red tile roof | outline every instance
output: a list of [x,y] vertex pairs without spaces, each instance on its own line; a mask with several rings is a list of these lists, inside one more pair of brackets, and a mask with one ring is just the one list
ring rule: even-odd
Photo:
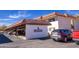
[[24,20],[18,22],[13,25],[9,26],[6,30],[18,27],[24,25],[28,24],[33,25],[50,25],[50,23],[45,21],[37,20],[28,19],[24,19]]
[[48,20],[57,16],[65,17],[66,18],[70,18],[75,19],[77,18],[71,15],[58,13],[59,12],[56,12],[49,14],[45,16],[41,16],[35,19],[46,20]]
[[50,25],[50,23],[45,21],[37,20],[24,20],[23,24],[27,24],[36,25]]

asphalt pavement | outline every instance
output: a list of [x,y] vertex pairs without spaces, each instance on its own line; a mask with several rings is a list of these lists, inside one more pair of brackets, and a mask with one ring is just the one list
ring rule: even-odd
[[30,40],[27,39],[27,40],[20,39],[15,36],[6,34],[2,35],[4,34],[0,34],[0,41],[1,45],[0,43],[0,48],[79,48],[79,45],[76,45],[75,42],[70,42],[66,43],[62,42],[56,42],[51,39],[42,40],[38,39]]

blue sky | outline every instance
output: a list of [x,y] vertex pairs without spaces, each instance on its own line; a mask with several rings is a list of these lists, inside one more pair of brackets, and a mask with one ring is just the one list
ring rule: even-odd
[[40,16],[49,14],[53,12],[58,12],[63,14],[66,13],[72,15],[79,14],[79,10],[0,10],[0,25],[9,25],[21,20],[25,18],[27,18],[32,19]]

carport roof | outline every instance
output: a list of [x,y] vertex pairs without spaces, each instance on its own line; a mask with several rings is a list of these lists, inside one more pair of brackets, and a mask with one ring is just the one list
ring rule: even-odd
[[49,22],[41,20],[37,20],[29,19],[24,19],[8,27],[6,30],[18,27],[24,25],[28,24],[31,25],[51,25]]

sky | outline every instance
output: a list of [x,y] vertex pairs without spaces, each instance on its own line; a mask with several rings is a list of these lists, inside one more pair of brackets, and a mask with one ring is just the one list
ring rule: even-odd
[[46,15],[54,12],[58,12],[63,14],[66,13],[70,15],[74,15],[79,14],[79,10],[0,10],[0,26],[4,25],[8,26],[17,22],[25,18],[28,19],[32,19],[37,17]]

